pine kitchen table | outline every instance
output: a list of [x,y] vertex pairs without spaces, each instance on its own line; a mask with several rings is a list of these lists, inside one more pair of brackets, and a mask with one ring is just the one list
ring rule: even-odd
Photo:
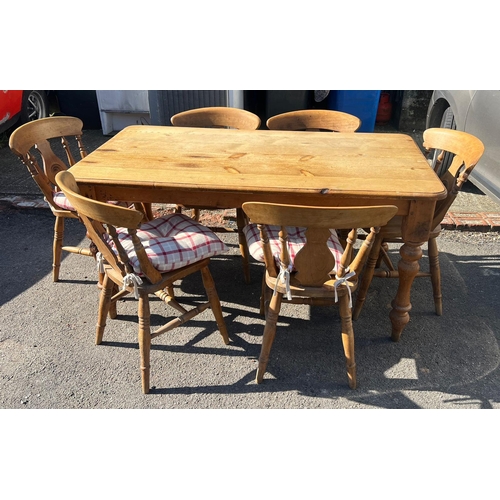
[[124,200],[151,203],[171,203],[192,207],[221,208],[240,208],[245,201],[260,201],[315,206],[360,206],[389,204],[398,206],[397,214],[403,216],[402,229],[404,244],[400,251],[399,284],[390,315],[393,340],[398,340],[409,319],[411,285],[419,269],[419,260],[422,255],[421,245],[426,241],[429,234],[436,201],[446,196],[446,190],[411,137],[403,134],[383,133],[338,133],[260,130],[253,131],[138,125],[125,128],[70,169],[84,195],[103,201]]

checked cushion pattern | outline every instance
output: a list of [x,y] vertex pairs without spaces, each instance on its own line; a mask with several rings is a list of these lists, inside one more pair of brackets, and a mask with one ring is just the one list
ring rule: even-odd
[[[59,207],[65,210],[71,211],[75,211],[73,207],[62,191],[54,193],[53,198],[54,203]],[[110,201],[109,203],[122,206],[126,208],[130,205],[129,204],[125,202],[118,202]]]
[[[145,223],[137,231],[137,235],[145,249],[148,257],[154,267],[161,272],[169,272],[199,261],[228,251],[227,247],[211,230],[183,214],[170,214]],[[133,246],[132,239],[126,228],[117,228],[118,237],[120,242],[127,253],[135,273],[140,274],[140,266]],[[118,254],[111,240],[109,242],[116,254]]]
[[73,207],[62,191],[54,193],[53,198],[54,203],[61,208],[65,210],[74,211]]
[[[243,232],[247,241],[250,255],[256,260],[260,262],[264,262],[264,255],[259,231],[256,224],[248,224],[243,228]],[[293,264],[296,255],[306,242],[306,235],[305,237],[306,228],[302,227],[287,227],[286,228],[288,235],[288,245],[291,262]],[[281,246],[279,238],[280,226],[266,225],[265,227],[276,263],[279,265],[280,259],[279,260]],[[343,248],[338,239],[337,233],[334,229],[330,229],[331,234],[327,244],[335,259],[336,263],[340,261],[343,252]],[[336,266],[332,271],[336,271]]]

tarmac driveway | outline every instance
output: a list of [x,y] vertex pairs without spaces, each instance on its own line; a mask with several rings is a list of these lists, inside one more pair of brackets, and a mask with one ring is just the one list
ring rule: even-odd
[[[118,319],[108,321],[103,345],[93,345],[98,298],[94,260],[82,256],[66,255],[62,263],[60,283],[51,282],[52,216],[48,209],[20,210],[5,205],[0,211],[0,245],[2,285],[0,289],[0,408],[447,408],[500,408],[500,403],[498,279],[500,274],[499,233],[445,231],[439,239],[443,280],[444,316],[435,316],[429,280],[421,279],[414,283],[411,319],[398,344],[390,340],[389,310],[396,283],[392,280],[374,280],[360,319],[354,323],[359,388],[353,392],[347,385],[337,309],[284,306],[264,383],[257,386],[254,379],[264,322],[258,313],[262,265],[255,263],[251,266],[252,284],[244,284],[236,236],[224,235],[232,251],[227,256],[212,259],[211,265],[232,344],[224,346],[209,310],[178,329],[153,340],[150,395],[141,394],[135,299],[129,297],[118,304]],[[192,275],[178,286],[176,295],[195,302],[202,287],[198,277]],[[67,225],[65,243],[87,245],[82,224],[71,219]],[[169,310],[159,301],[152,301],[152,325],[158,327]]]

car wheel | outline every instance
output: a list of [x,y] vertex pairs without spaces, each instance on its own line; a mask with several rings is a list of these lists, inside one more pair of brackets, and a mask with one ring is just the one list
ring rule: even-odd
[[48,116],[48,99],[45,91],[41,90],[31,90],[27,91],[24,91],[20,122],[22,124]]
[[[448,152],[444,152],[444,153],[440,150],[435,150],[433,155],[432,162],[432,167],[439,177],[440,177],[447,171],[450,166],[453,159],[453,155]],[[456,125],[453,113],[451,107],[450,107],[445,110],[441,121],[440,128],[456,129]]]

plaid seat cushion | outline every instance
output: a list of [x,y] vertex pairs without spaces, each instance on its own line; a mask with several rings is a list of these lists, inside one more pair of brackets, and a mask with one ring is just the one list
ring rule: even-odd
[[[75,210],[66,197],[63,192],[56,192],[53,196],[53,200],[56,205],[62,209],[71,211]],[[121,202],[111,201],[109,203],[127,208],[132,204],[125,202]]]
[[[243,232],[247,241],[250,255],[256,260],[260,262],[264,262],[264,256],[259,231],[256,224],[248,224],[243,228]],[[307,228],[299,227],[286,227],[288,235],[289,253],[292,265],[296,255],[306,242],[305,232]],[[279,263],[280,250],[281,246],[279,236],[280,226],[265,225],[271,247],[272,253],[278,265]],[[334,256],[336,263],[340,261],[343,252],[343,248],[338,239],[337,233],[334,229],[330,229],[331,234],[327,243],[329,248]],[[335,272],[335,268],[331,271]]]
[[67,198],[66,197],[63,192],[55,192],[53,196],[53,200],[56,205],[61,208],[65,210],[74,211],[74,209]]
[[[137,235],[141,241],[152,264],[158,271],[163,272],[172,271],[207,258],[227,252],[228,248],[211,230],[183,214],[170,214],[145,223],[137,230]],[[132,240],[126,228],[117,228],[118,237],[128,255],[135,272],[140,275],[140,269],[138,260],[134,250]]]

